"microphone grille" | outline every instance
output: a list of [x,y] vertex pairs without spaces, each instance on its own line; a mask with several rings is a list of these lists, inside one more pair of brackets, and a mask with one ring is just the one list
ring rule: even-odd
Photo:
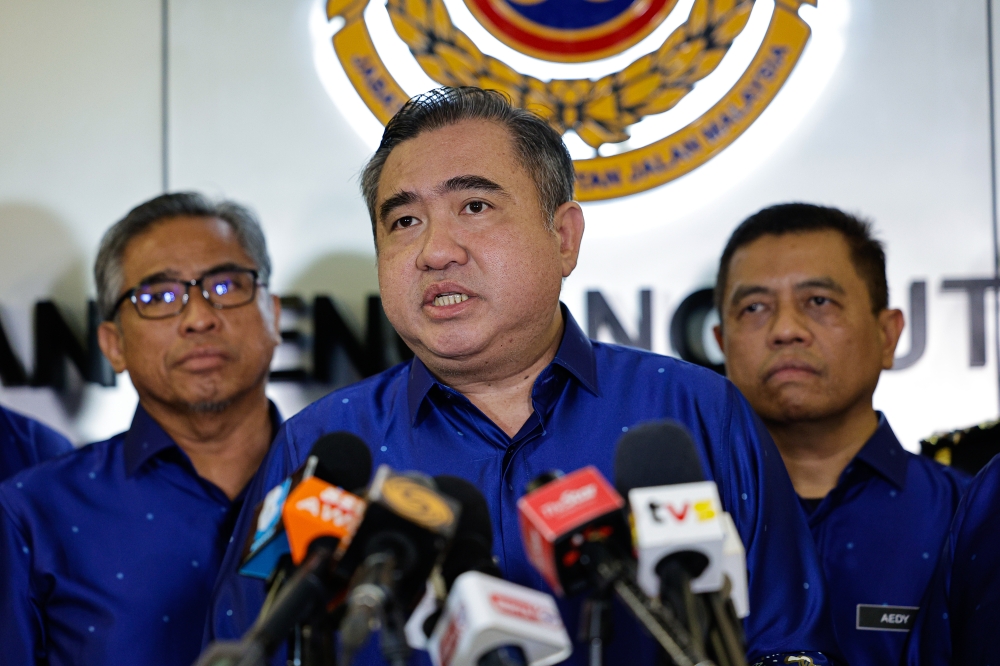
[[326,434],[317,439],[310,452],[310,456],[316,456],[318,463],[314,474],[322,480],[352,492],[367,485],[372,472],[372,458],[368,447],[362,439],[351,433],[339,431]]
[[706,480],[700,458],[692,437],[684,426],[674,421],[664,420],[642,424],[631,429],[621,437],[617,445],[615,465],[615,485],[620,494],[625,498],[631,489],[696,482]]

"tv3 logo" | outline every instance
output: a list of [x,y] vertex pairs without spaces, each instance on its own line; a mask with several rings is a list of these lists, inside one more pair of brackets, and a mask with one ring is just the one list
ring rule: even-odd
[[691,517],[699,522],[703,522],[713,519],[717,515],[712,501],[707,499],[690,502],[684,502],[678,505],[668,502],[661,503],[652,500],[648,504],[653,520],[658,523],[670,522],[671,516],[674,522],[683,523]]

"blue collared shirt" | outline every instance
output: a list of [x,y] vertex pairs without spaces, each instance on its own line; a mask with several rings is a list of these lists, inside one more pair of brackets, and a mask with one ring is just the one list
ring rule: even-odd
[[73,450],[73,446],[65,437],[39,422],[0,406],[0,481],[10,477],[24,469]]
[[997,664],[997,629],[1000,624],[1000,456],[997,456],[976,475],[960,503],[949,530],[940,559],[908,647],[906,663],[915,666],[944,666],[950,664]]
[[903,449],[884,416],[879,414],[879,427],[842,473],[837,486],[809,514],[808,519],[823,566],[834,624],[843,657],[851,664],[898,664],[908,633],[934,570],[950,521],[969,479],[961,473]]
[[[589,341],[564,307],[565,333],[554,361],[537,377],[532,392],[534,412],[514,437],[508,436],[460,393],[438,382],[418,359],[331,394],[302,411],[286,423],[248,491],[247,502],[234,532],[237,536],[226,557],[214,597],[207,638],[235,638],[245,633],[261,607],[264,583],[235,573],[254,504],[303,462],[319,435],[340,429],[355,432],[371,446],[375,465],[387,464],[396,469],[458,475],[478,485],[487,500],[493,520],[495,550],[505,579],[549,591],[526,557],[521,540],[516,503],[528,482],[541,473],[555,468],[570,471],[592,464],[611,480],[617,439],[632,426],[651,419],[672,418],[684,423],[697,441],[705,468],[718,483],[723,504],[732,515],[746,545],[750,574],[751,613],[746,624],[751,656],[790,651],[831,649],[833,640],[825,613],[822,576],[809,533],[780,457],[767,432],[731,383],[715,373],[674,359],[642,351]],[[654,663],[653,643],[620,612],[615,621],[615,638],[606,651],[609,664]],[[559,602],[571,636],[576,636],[579,602]],[[586,651],[577,648],[569,663],[585,663]],[[357,663],[378,663],[373,647]]]
[[[200,477],[186,455],[140,405],[127,432],[27,470],[0,485],[0,665],[141,664],[145,666],[191,666],[199,651],[208,603],[241,501],[230,501],[221,489]],[[272,404],[272,419],[279,418]]]

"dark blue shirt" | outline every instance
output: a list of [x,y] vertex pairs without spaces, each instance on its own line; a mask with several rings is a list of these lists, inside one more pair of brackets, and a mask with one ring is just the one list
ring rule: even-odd
[[877,430],[842,473],[837,486],[810,512],[808,519],[824,569],[834,626],[843,657],[851,664],[898,664],[918,607],[932,575],[952,517],[969,479],[960,473],[902,448],[884,416],[880,414]]
[[65,437],[39,422],[0,406],[0,481],[10,477],[24,469],[73,450],[73,446]]
[[996,456],[972,481],[958,507],[909,645],[906,663],[913,665],[982,664],[998,664],[997,631],[1000,626],[1000,456]]
[[[198,475],[187,456],[140,405],[127,432],[27,470],[0,485],[0,665],[48,664],[55,666],[89,664],[126,664],[190,666],[199,652],[209,598],[241,501],[231,502],[221,490]],[[277,428],[277,413],[272,404],[272,417]]]
[[[371,445],[375,465],[386,463],[396,469],[458,475],[478,485],[487,500],[493,520],[495,550],[504,576],[511,581],[549,591],[527,560],[521,540],[516,503],[528,482],[540,473],[556,468],[571,471],[593,463],[611,480],[616,442],[632,426],[651,419],[672,418],[686,425],[697,442],[705,469],[718,483],[723,504],[732,515],[746,545],[750,573],[751,613],[746,624],[751,656],[788,651],[830,649],[833,640],[825,613],[822,576],[807,528],[779,454],[765,430],[733,385],[714,372],[652,353],[589,341],[564,307],[565,333],[554,361],[536,379],[532,393],[534,412],[514,438],[508,436],[460,393],[438,382],[418,359],[398,366],[377,376],[331,394],[299,413],[284,426],[251,486],[214,597],[207,638],[234,638],[244,634],[261,607],[264,583],[235,573],[254,504],[303,462],[317,437],[336,429],[354,432]],[[632,621],[617,617],[614,642],[607,649],[609,663],[654,663],[652,644]],[[575,636],[579,603],[560,602],[571,636]],[[570,663],[584,663],[586,650],[576,649]],[[370,651],[358,664],[377,660]]]

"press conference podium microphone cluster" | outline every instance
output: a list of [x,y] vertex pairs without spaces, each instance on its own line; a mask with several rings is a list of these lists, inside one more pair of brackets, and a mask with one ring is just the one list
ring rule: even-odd
[[[731,518],[722,511],[715,483],[705,481],[698,455],[689,434],[679,424],[661,421],[634,428],[620,440],[616,454],[616,484],[620,493],[593,466],[565,475],[550,472],[537,480],[518,504],[527,557],[557,594],[588,593],[581,629],[592,666],[601,665],[604,645],[610,632],[608,608],[611,596],[616,596],[662,647],[670,661],[678,666],[715,663],[721,666],[745,666],[745,643],[739,618],[748,614],[745,555]],[[633,540],[622,495],[629,497],[637,558],[633,558]]]
[[[383,464],[365,489],[372,468],[368,447],[352,434],[336,433],[318,440],[304,466],[267,495],[257,514],[257,529],[248,542],[242,572],[268,580],[268,595],[257,621],[239,642],[214,642],[198,660],[198,666],[261,666],[287,640],[291,663],[314,664],[337,663],[332,648],[333,629],[340,628],[340,661],[347,665],[373,632],[378,631],[382,655],[393,666],[405,664],[410,652],[403,630],[430,578],[442,589],[452,586],[440,620],[427,625],[431,634],[440,623],[439,639],[431,641],[442,666],[480,666],[507,665],[544,666],[567,657],[571,646],[551,597],[489,576],[489,581],[461,578],[465,570],[478,569],[499,575],[492,557],[492,529],[485,501],[473,485],[454,477],[431,478],[418,473],[398,473]],[[472,604],[470,594],[487,593],[487,606]],[[303,649],[303,642],[315,643],[319,635],[321,649]]]

